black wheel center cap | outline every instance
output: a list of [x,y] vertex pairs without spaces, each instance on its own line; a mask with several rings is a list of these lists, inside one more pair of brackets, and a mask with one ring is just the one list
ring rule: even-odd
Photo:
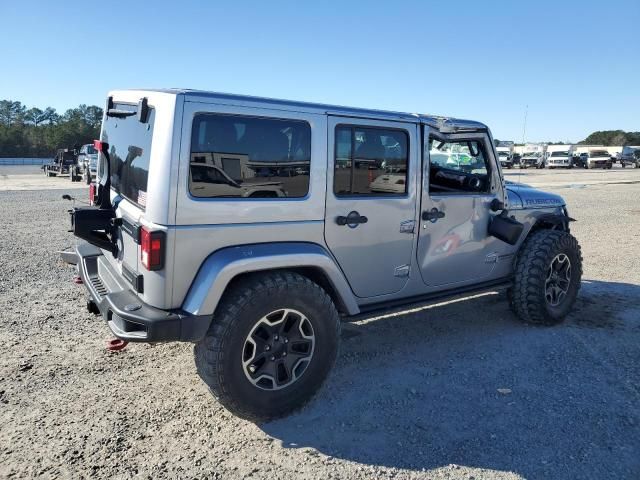
[[273,336],[270,340],[269,344],[272,357],[274,357],[274,361],[284,356],[288,353],[288,342],[284,338],[280,337],[276,340]]

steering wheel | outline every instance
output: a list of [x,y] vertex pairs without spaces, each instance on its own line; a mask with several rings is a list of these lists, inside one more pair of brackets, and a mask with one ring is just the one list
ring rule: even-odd
[[477,191],[481,190],[482,186],[482,182],[481,178],[477,175],[473,174],[468,177],[467,181],[467,185],[471,191]]

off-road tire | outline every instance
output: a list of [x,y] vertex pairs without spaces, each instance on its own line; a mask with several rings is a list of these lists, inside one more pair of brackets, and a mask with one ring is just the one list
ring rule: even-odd
[[[580,286],[582,271],[582,262],[581,249],[576,239],[570,233],[556,230],[539,230],[530,234],[522,246],[515,263],[514,283],[507,293],[511,308],[519,319],[527,323],[542,325],[554,325],[562,322],[571,309],[576,299]],[[545,284],[549,267],[555,256],[565,254],[569,259],[571,268],[570,281],[567,293],[561,303],[556,306],[551,306],[545,297]]]
[[[205,337],[194,346],[195,364],[199,375],[219,402],[235,415],[254,422],[266,421],[284,416],[301,407],[311,399],[326,379],[336,360],[340,337],[340,319],[334,304],[325,290],[309,279],[296,273],[283,271],[256,274],[240,280],[226,293],[216,310],[210,327]],[[290,385],[278,390],[264,390],[251,383],[246,376],[242,362],[242,353],[247,336],[258,320],[272,311],[285,308],[294,309],[304,314],[311,323],[315,336],[315,345],[313,355],[305,371]]]

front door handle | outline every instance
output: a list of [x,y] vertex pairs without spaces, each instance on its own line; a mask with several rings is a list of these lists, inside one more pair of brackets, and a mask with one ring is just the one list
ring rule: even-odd
[[445,217],[445,213],[442,211],[440,211],[435,207],[430,210],[423,211],[422,214],[422,220],[427,221],[431,221],[429,222],[435,223],[437,220]]
[[352,211],[346,216],[340,216],[336,217],[336,223],[341,226],[347,225],[351,228],[355,228],[357,225],[367,223],[369,219],[365,216],[361,216],[357,211]]

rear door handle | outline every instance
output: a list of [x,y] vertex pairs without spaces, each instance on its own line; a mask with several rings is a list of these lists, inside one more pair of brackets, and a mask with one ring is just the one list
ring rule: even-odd
[[367,223],[369,219],[365,216],[361,216],[357,211],[352,211],[346,216],[340,216],[336,217],[336,223],[341,226],[346,225],[354,229],[357,225]]
[[445,217],[445,213],[442,211],[440,211],[436,208],[432,208],[431,210],[423,211],[422,214],[422,220],[427,221],[431,221],[429,222],[435,223],[437,220]]

